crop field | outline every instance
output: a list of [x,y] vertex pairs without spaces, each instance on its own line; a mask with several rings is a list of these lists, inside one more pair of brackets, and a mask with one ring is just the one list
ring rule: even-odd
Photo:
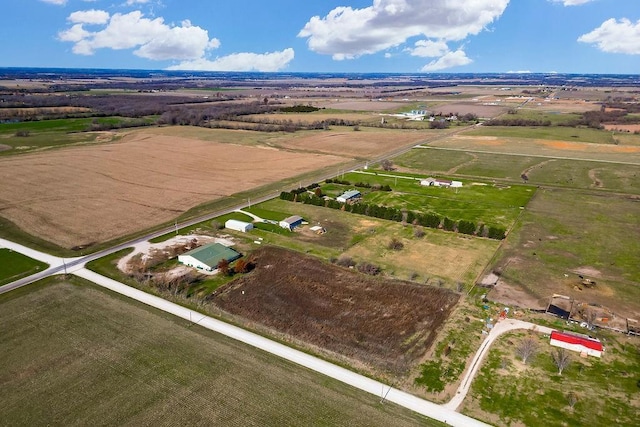
[[[637,261],[640,253],[640,244],[637,237],[640,232],[640,220],[637,196],[562,189],[541,189],[536,194],[519,220],[515,230],[507,237],[496,265],[502,272],[500,287],[521,289],[545,302],[555,293],[570,296],[580,301],[599,304],[606,307],[618,316],[637,318],[640,314],[640,266]],[[596,286],[589,288],[580,286],[580,274],[597,282]]]
[[1,296],[0,322],[3,326],[3,338],[0,342],[0,383],[3,389],[0,405],[3,425],[223,425],[227,426],[360,425],[440,425],[389,403],[379,404],[380,397],[364,393],[336,381],[212,332],[89,285],[51,282]]
[[309,151],[364,159],[381,155],[412,144],[418,144],[427,140],[432,136],[441,135],[440,131],[426,130],[418,132],[414,130],[396,130],[363,128],[359,131],[355,131],[350,127],[332,127],[332,132],[312,133],[305,136],[301,133],[300,137],[293,138],[286,136],[281,139],[272,140],[271,144],[287,149]]
[[[128,134],[117,143],[57,150],[45,153],[28,154],[0,159],[0,180],[11,184],[0,187],[0,210],[3,216],[28,233],[65,247],[86,246],[129,234],[172,219],[199,204],[327,166],[339,164],[346,159],[335,156],[281,150],[174,136],[165,136],[155,132],[136,131]],[[209,130],[210,137],[215,139],[216,130]],[[240,141],[243,134],[235,134]]]
[[[636,337],[626,337],[610,334],[604,336],[606,350],[601,360],[593,357],[580,358],[578,353],[570,352],[570,365],[559,375],[551,355],[555,348],[549,345],[548,337],[518,333],[511,333],[497,339],[472,385],[469,397],[463,405],[462,412],[497,426],[524,425],[598,425],[637,426],[637,415],[640,411],[640,400],[637,384],[640,367],[640,340]],[[527,337],[535,340],[538,351],[526,364],[516,357],[514,348]]]
[[251,254],[257,267],[251,274],[241,277],[218,289],[211,297],[211,302],[225,311],[264,326],[282,335],[331,352],[369,370],[396,375],[406,374],[407,370],[424,355],[433,342],[439,329],[446,320],[459,298],[458,294],[445,289],[369,276],[345,268],[327,264],[315,258],[281,248],[264,247]]
[[47,264],[32,259],[21,254],[5,248],[0,248],[0,285],[2,285],[19,279],[47,268]]

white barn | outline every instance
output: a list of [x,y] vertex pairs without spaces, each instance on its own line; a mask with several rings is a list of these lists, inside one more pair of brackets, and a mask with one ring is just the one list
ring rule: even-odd
[[254,227],[252,223],[231,219],[225,222],[225,228],[227,228],[233,230],[243,232],[247,232],[253,229]]

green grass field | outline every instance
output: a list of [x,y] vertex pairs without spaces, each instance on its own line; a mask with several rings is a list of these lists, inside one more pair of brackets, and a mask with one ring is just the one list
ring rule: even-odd
[[43,270],[47,268],[47,264],[30,258],[6,248],[0,248],[0,285],[3,285]]
[[[552,348],[545,337],[532,335],[537,341],[538,354],[525,365],[515,357],[514,347],[527,335],[523,333],[506,334],[495,342],[477,377],[473,382],[470,395],[473,399],[465,401],[463,412],[477,417],[498,426],[519,425],[564,425],[637,426],[637,416],[640,411],[639,389],[637,383],[640,372],[640,363],[638,338],[631,340],[618,335],[606,335],[606,350],[602,359],[593,358],[581,359],[578,353],[570,352],[571,362],[560,376],[551,356]],[[575,398],[574,407],[569,406],[571,393]]]
[[615,141],[610,131],[587,128],[577,128],[557,126],[529,127],[507,126],[508,127],[494,126],[486,126],[466,132],[465,134],[473,136],[492,136],[508,138],[529,138],[551,140],[571,141],[582,142],[606,144],[614,144]]
[[[376,191],[360,188],[365,203],[389,206],[424,213],[432,213],[455,220],[465,220],[508,228],[519,214],[522,206],[525,206],[536,190],[532,187],[522,185],[496,186],[487,181],[479,182],[463,179],[463,187],[459,189],[427,186],[421,186],[419,180],[412,175],[393,172],[388,176],[383,176],[384,171],[376,175],[357,173],[344,174],[344,178],[352,183],[361,182],[372,184],[388,185],[394,190],[390,192]],[[346,189],[354,187],[346,186],[336,188],[329,195],[336,196]],[[439,178],[446,178],[440,174]]]
[[289,426],[308,425],[379,426],[441,425],[389,403],[379,404],[380,396],[370,395],[268,354],[143,305],[74,280],[74,284],[53,281],[48,285],[39,284],[0,296],[0,321],[3,326],[3,338],[0,342],[0,383],[3,389],[0,405],[3,425],[164,425]]

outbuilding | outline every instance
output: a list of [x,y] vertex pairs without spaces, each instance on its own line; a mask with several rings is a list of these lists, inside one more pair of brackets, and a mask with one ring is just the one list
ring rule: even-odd
[[360,191],[356,190],[349,190],[336,198],[336,202],[337,201],[341,203],[346,203],[350,201],[354,201],[361,198],[361,194]]
[[254,228],[253,224],[251,223],[246,222],[232,219],[225,221],[225,228],[226,228],[237,231],[243,232],[247,232]]
[[299,216],[295,215],[286,218],[280,221],[279,222],[279,226],[290,231],[291,231],[296,227],[300,226],[303,222],[303,218]]
[[224,259],[228,262],[232,262],[242,256],[234,250],[219,243],[211,243],[199,247],[183,254],[178,256],[178,261],[187,266],[193,267],[199,270],[211,272],[216,269],[220,261]]
[[580,334],[566,332],[552,331],[550,339],[550,345],[563,348],[599,358],[604,350],[602,343],[599,340]]

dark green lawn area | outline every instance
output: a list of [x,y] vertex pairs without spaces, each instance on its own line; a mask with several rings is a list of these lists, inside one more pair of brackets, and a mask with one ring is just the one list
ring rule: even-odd
[[43,270],[47,268],[47,264],[30,258],[9,249],[4,248],[0,248],[0,285],[3,285]]
[[0,381],[3,391],[0,397],[0,425],[62,425],[66,426],[111,425],[324,426],[434,426],[441,425],[390,403],[380,404],[380,397],[363,392],[284,360],[146,306],[74,279],[74,284],[51,280],[48,285],[40,283],[0,296],[0,322],[3,331],[0,343]]

